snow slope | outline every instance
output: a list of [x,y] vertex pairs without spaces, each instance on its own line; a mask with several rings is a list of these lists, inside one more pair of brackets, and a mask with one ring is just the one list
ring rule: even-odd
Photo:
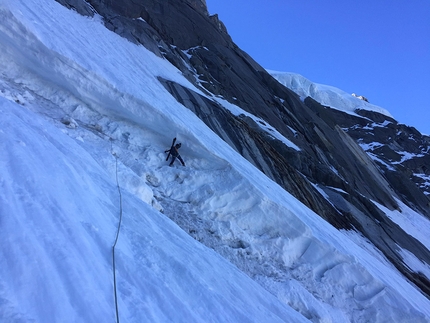
[[[390,322],[430,322],[430,302],[406,280],[363,238],[352,232],[339,232],[267,178],[223,142],[194,115],[174,100],[157,80],[159,76],[198,91],[168,62],[108,31],[97,18],[85,18],[51,0],[0,1],[0,68],[0,138],[0,222],[0,322],[106,322],[115,320],[112,247],[121,221],[115,256],[119,317],[126,322]],[[188,166],[167,167],[164,152],[175,135],[183,144],[181,152]]]
[[315,83],[296,73],[272,71],[267,71],[279,82],[299,95],[304,98],[311,97],[322,105],[353,114],[355,110],[361,109],[375,111],[388,116],[392,117],[388,111],[378,106],[371,104],[352,95],[344,91],[332,86]]
[[[120,214],[120,203],[116,183],[88,152],[58,129],[19,105],[1,99],[1,142],[3,154],[1,161],[2,177],[1,212],[2,216],[1,253],[1,298],[0,317],[2,322],[110,322],[115,318],[113,297],[112,258],[111,247],[114,241]],[[197,243],[174,224],[141,200],[122,190],[122,225],[116,253],[116,261],[120,315],[126,322],[186,322],[217,321],[230,322],[247,321],[246,317],[254,317],[259,321],[283,322],[283,317],[291,317],[298,321],[304,321],[298,313],[283,305],[249,278],[214,252]],[[115,165],[117,159],[111,154],[109,164]]]

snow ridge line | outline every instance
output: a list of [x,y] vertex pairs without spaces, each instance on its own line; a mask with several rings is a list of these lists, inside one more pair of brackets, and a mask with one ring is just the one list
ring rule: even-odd
[[113,140],[114,139],[110,138],[111,144],[111,150],[116,162],[116,179],[119,196],[119,200],[120,206],[119,211],[119,221],[116,235],[114,243],[112,247],[112,255],[113,273],[114,295],[115,302],[116,316],[116,322],[119,323],[119,318],[118,299],[117,295],[116,274],[115,253],[115,249],[118,239],[120,231],[122,219],[122,196],[118,178],[118,158],[117,154],[113,151]]

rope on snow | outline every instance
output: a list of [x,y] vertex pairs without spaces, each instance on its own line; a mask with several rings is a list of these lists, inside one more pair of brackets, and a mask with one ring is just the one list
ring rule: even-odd
[[[114,243],[112,247],[112,256],[113,272],[114,294],[115,301],[116,315],[116,322],[119,323],[119,318],[118,299],[117,295],[116,274],[115,253],[115,249],[118,239],[120,231],[122,219],[122,196],[118,178],[118,157],[114,151],[113,154],[115,156],[116,166],[116,179],[119,196],[120,206],[119,210],[120,210],[118,227]],[[111,151],[113,151],[113,142],[112,138],[110,138],[111,142]]]

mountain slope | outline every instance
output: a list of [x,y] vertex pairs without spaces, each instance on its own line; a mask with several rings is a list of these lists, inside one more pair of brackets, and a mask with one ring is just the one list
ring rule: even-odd
[[[144,4],[125,1],[123,8],[114,8],[104,1],[90,1],[102,16],[106,25],[125,37],[130,36],[119,27],[125,24],[134,27],[134,21],[144,17],[144,23],[157,36],[151,41],[145,40],[140,43],[151,49],[157,46],[160,54],[178,67],[182,72],[202,93],[190,91],[174,81],[165,82],[166,87],[177,100],[192,111],[226,142],[259,169],[330,223],[339,228],[357,230],[372,242],[396,267],[425,293],[430,295],[428,278],[411,270],[397,247],[406,248],[427,265],[430,261],[430,254],[423,244],[409,235],[376,206],[373,200],[392,210],[400,210],[398,200],[425,216],[430,217],[429,200],[424,191],[411,180],[410,169],[387,173],[353,141],[342,124],[354,122],[352,117],[325,107],[310,99],[303,101],[297,95],[277,82],[261,67],[231,41],[222,23],[218,21],[216,16],[209,17],[204,10],[196,10],[185,1],[174,1],[165,5],[152,0]],[[415,178],[422,180],[428,169],[425,158],[419,161]],[[375,112],[368,122],[373,123],[386,118]],[[112,24],[118,15],[123,19],[120,24]],[[216,102],[207,100],[207,96],[216,98]],[[132,37],[138,43],[141,37]],[[285,139],[281,141],[274,131]],[[362,109],[355,114],[365,114]],[[295,148],[284,142],[292,142]],[[338,194],[339,189],[347,194]]]
[[[341,113],[337,113],[337,118],[331,114],[330,118],[342,127],[369,155],[384,171],[390,175],[401,173],[405,174],[406,178],[392,180],[398,183],[403,182],[395,186],[411,201],[422,198],[422,202],[415,202],[416,205],[429,205],[413,184],[419,188],[426,196],[430,195],[429,186],[429,178],[430,174],[428,168],[430,162],[428,153],[430,148],[430,137],[419,133],[415,128],[400,124],[385,110],[355,97],[336,88],[311,82],[302,76],[292,73],[286,73],[270,71],[271,75],[275,77],[278,81],[304,98],[310,97],[325,106],[347,112],[350,116],[347,117]],[[401,188],[406,185],[406,190]]]
[[[397,271],[380,252],[358,233],[337,230],[254,167],[268,165],[268,159],[249,150],[241,151],[254,165],[237,153],[245,141],[250,145],[260,144],[276,158],[282,157],[267,140],[275,128],[259,115],[242,112],[223,99],[205,92],[198,81],[194,86],[169,62],[112,33],[104,27],[100,16],[83,17],[50,0],[5,2],[1,7],[0,39],[4,49],[0,55],[2,94],[2,159],[2,215],[5,232],[2,236],[2,280],[0,317],[13,321],[94,321],[115,316],[111,272],[111,251],[121,210],[123,218],[116,254],[120,317],[130,322],[153,321],[161,322],[240,321],[382,321],[387,320],[429,322],[428,300]],[[207,123],[213,122],[213,130],[242,138],[230,147],[165,89],[177,89],[176,98],[194,98],[182,102],[202,109],[218,107],[220,118],[241,126],[235,131],[221,127],[216,118],[207,118]],[[297,192],[321,209],[328,205],[324,187],[309,181],[291,167]],[[187,164],[186,168],[166,167],[163,152],[176,135],[184,144],[181,150]],[[429,222],[397,199],[381,195],[380,199],[396,205],[415,222],[419,219],[424,226]],[[406,249],[398,248],[413,272],[427,272]],[[284,143],[299,143],[283,148],[300,160],[299,152],[309,150],[292,136]],[[184,233],[165,216],[173,219],[194,238],[214,249],[236,267]],[[411,227],[409,233],[428,247],[428,242]],[[395,212],[378,205],[369,208],[381,209],[381,214],[396,216]],[[292,96],[296,109],[303,108],[299,99]],[[118,178],[121,195],[115,185]],[[44,297],[33,298],[42,291]],[[341,226],[349,222],[340,219]]]

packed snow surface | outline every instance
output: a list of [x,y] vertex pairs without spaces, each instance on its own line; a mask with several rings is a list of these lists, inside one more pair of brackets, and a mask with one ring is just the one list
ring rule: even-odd
[[371,110],[392,117],[388,111],[378,106],[369,103],[342,90],[332,86],[315,83],[311,81],[299,74],[288,72],[269,71],[268,72],[279,82],[299,95],[303,98],[310,97],[323,105],[352,114],[357,110]]
[[[0,114],[0,322],[114,322],[116,317],[113,259],[115,263],[118,314],[122,322],[430,322],[430,302],[387,261],[365,238],[354,232],[339,232],[262,174],[215,135],[192,113],[174,100],[158,81],[160,76],[199,92],[167,61],[107,30],[97,15],[93,18],[83,17],[52,0],[1,0],[0,5]],[[184,144],[180,151],[187,166],[168,167],[164,153],[174,137]],[[413,224],[417,215],[408,211],[409,219]],[[415,234],[427,245],[429,237]],[[119,228],[114,258],[112,248]],[[418,230],[418,226],[410,225],[409,230]]]

